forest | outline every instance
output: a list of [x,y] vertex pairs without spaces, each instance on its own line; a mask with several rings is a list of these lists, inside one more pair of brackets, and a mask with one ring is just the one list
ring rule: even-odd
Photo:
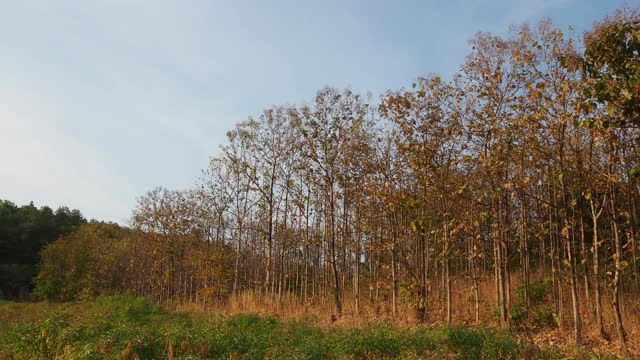
[[39,253],[44,246],[71,232],[87,222],[79,210],[71,210],[66,207],[60,207],[55,211],[46,205],[38,209],[33,203],[19,207],[7,200],[0,199],[0,298],[4,297],[14,299],[27,299],[33,288],[32,280],[37,274],[37,266],[40,260]]
[[[79,213],[60,209],[54,216],[69,218],[52,236],[63,235],[56,241],[32,240],[43,246],[39,271],[33,280],[33,297],[55,301],[79,301],[120,294],[146,297],[150,302],[176,308],[225,309],[232,312],[261,311],[289,315],[315,313],[335,324],[362,319],[388,319],[409,324],[457,324],[492,326],[514,330],[558,329],[577,347],[613,343],[622,353],[640,355],[640,10],[624,7],[581,34],[556,27],[551,20],[511,27],[506,37],[482,32],[470,40],[470,52],[454,75],[431,74],[379,97],[328,87],[304,104],[274,106],[235,125],[192,189],[176,190],[158,187],[139,197],[128,226],[84,220]],[[18,211],[12,203],[4,202],[0,211]],[[3,293],[18,295],[3,280]],[[35,262],[31,251],[24,264]],[[38,212],[27,206],[21,213]]]

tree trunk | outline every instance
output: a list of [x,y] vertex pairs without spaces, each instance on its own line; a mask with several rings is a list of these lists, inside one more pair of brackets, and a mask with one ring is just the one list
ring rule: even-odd
[[600,336],[605,337],[606,336],[604,328],[601,306],[602,303],[600,290],[599,259],[599,249],[600,245],[598,229],[598,219],[601,214],[603,209],[596,211],[593,199],[594,194],[591,194],[589,199],[593,224],[592,226],[593,234],[593,264],[594,286],[594,294],[595,310],[596,322]]
[[623,267],[622,262],[622,243],[619,235],[618,222],[618,208],[616,200],[616,191],[615,184],[612,183],[610,187],[611,189],[610,201],[611,209],[611,221],[614,238],[615,247],[614,260],[615,272],[614,270],[613,293],[613,304],[616,324],[616,328],[621,345],[626,351],[626,332],[623,323],[620,307],[620,296],[622,281],[622,271]]

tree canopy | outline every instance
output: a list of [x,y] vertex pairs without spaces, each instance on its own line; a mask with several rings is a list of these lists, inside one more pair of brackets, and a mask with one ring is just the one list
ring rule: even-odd
[[39,252],[45,246],[58,238],[71,232],[86,221],[79,210],[71,210],[66,207],[61,207],[54,211],[48,205],[38,208],[32,203],[22,206],[18,206],[7,200],[0,200],[0,291],[3,296],[13,298],[23,298],[27,296],[33,287],[32,281],[37,272],[37,265],[39,261]]

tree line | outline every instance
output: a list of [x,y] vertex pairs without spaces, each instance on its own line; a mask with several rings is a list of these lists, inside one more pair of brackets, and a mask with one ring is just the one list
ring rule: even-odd
[[23,206],[19,206],[7,200],[0,200],[0,298],[23,299],[28,298],[33,288],[33,279],[37,273],[37,266],[40,260],[38,255],[40,250],[47,244],[52,242],[61,236],[71,232],[86,221],[79,210],[71,210],[65,206],[54,210],[47,206],[38,208],[32,203]]
[[[571,326],[576,344],[581,344],[585,323],[603,336],[614,335],[624,346],[630,322],[624,322],[625,302],[640,294],[638,241],[640,184],[640,15],[637,9],[624,8],[596,23],[584,36],[560,30],[550,21],[512,27],[506,37],[480,32],[470,42],[472,49],[450,80],[433,74],[375,99],[347,90],[324,88],[307,104],[273,107],[236,125],[193,189],[178,191],[158,187],[140,198],[132,216],[132,230],[93,222],[45,248],[37,289],[43,297],[70,299],[98,294],[129,291],[162,302],[220,302],[249,291],[263,298],[294,297],[303,306],[331,302],[336,317],[373,311],[393,316],[411,308],[417,320],[482,321],[485,313],[495,313],[497,322],[504,327],[517,325],[523,318],[542,313],[563,326]],[[547,289],[550,307],[540,305]],[[490,285],[490,299],[482,289]]]

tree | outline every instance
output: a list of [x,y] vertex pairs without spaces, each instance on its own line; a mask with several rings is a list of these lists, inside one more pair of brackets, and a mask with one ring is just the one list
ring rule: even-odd
[[19,207],[7,200],[0,200],[0,296],[16,299],[25,299],[29,297],[29,293],[33,288],[32,282],[37,273],[37,265],[39,261],[39,252],[48,244],[60,237],[68,234],[86,221],[79,210],[71,210],[66,207],[60,207],[55,212],[47,206],[36,208],[33,203]]
[[582,124],[589,126],[597,125],[632,126],[640,127],[640,10],[624,8],[617,11],[615,16],[606,18],[595,25],[593,29],[585,35],[585,48],[582,68],[585,79],[585,84],[582,89],[582,93],[585,98],[584,109],[589,110],[602,105],[611,117],[587,117]]

